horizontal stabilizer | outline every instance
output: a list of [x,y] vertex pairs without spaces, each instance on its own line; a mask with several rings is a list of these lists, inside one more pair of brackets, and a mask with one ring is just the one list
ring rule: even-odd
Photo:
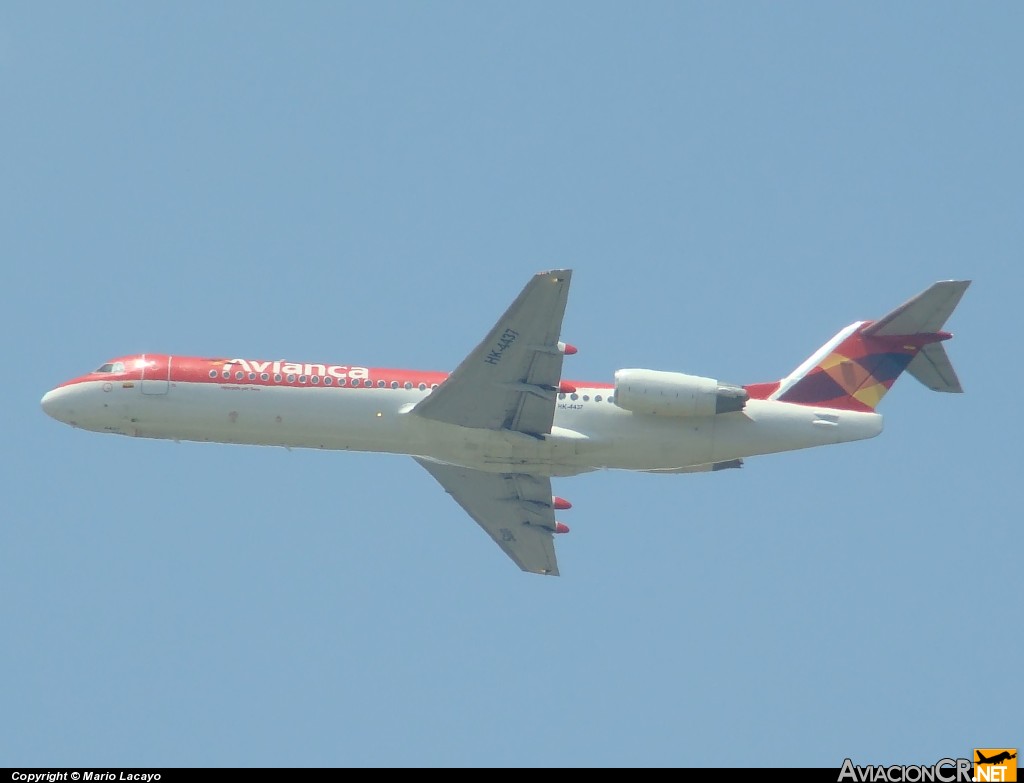
[[963,391],[955,371],[952,366],[943,345],[939,343],[932,343],[924,346],[907,367],[907,372],[931,390],[942,392],[959,393]]
[[862,334],[869,336],[880,336],[909,335],[939,332],[960,301],[971,281],[960,281],[950,280],[937,282],[921,293],[906,302],[888,314],[863,329]]

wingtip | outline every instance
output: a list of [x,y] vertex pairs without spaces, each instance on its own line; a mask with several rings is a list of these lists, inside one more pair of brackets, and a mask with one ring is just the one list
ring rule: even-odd
[[572,274],[572,269],[550,269],[537,273],[536,277],[551,277],[556,282],[561,282],[570,279]]
[[560,576],[557,566],[553,566],[551,569],[543,568],[536,568],[532,569],[519,565],[524,572],[531,573],[543,576],[552,576],[556,577]]

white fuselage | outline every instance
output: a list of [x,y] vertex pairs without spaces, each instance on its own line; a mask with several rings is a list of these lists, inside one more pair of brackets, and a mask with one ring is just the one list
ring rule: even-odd
[[540,475],[566,476],[604,468],[644,471],[676,471],[757,455],[870,438],[882,432],[882,417],[877,414],[750,399],[743,411],[699,417],[671,417],[632,413],[609,401],[610,388],[578,384],[575,395],[559,394],[551,433],[540,438],[504,430],[472,429],[435,421],[411,413],[413,406],[432,392],[430,388],[280,386],[223,381],[149,383],[82,379],[56,388],[43,398],[43,409],[55,418],[84,429],[149,438],[415,455],[491,472],[528,472]]

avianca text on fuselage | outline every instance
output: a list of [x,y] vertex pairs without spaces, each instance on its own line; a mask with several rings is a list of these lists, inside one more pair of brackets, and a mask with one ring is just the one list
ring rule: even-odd
[[229,378],[236,369],[247,374],[252,373],[272,373],[276,375],[299,375],[324,377],[329,376],[339,379],[343,378],[363,380],[369,378],[369,368],[356,366],[310,363],[298,363],[282,361],[262,361],[242,359],[231,359],[224,361],[221,373],[225,379]]

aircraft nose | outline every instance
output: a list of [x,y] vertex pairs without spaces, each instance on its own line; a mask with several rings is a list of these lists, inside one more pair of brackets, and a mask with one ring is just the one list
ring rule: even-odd
[[66,422],[68,413],[67,406],[63,403],[62,398],[66,396],[65,390],[58,388],[49,391],[41,398],[41,406],[44,412],[49,416],[59,421]]

